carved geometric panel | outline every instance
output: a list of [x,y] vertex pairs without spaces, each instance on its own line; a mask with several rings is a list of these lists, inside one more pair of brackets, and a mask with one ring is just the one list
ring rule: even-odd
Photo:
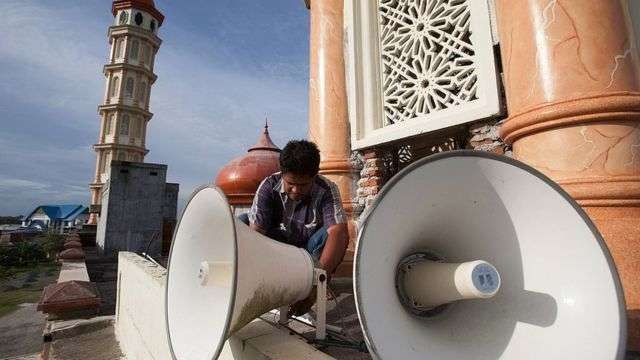
[[478,120],[501,116],[501,100],[494,48],[499,41],[492,30],[492,13],[490,5],[494,0],[345,0],[345,57],[349,119],[351,127],[351,149],[362,149],[388,145]]
[[378,12],[382,83],[384,115],[382,125],[387,126],[442,110],[451,108],[477,99],[477,90],[478,78],[475,62],[475,49],[471,40],[469,0],[379,0]]

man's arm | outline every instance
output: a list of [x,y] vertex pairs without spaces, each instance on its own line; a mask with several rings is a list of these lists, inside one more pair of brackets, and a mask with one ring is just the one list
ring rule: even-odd
[[345,254],[349,239],[347,224],[347,218],[344,212],[339,191],[335,183],[325,179],[329,187],[329,191],[327,191],[323,199],[322,205],[323,215],[323,221],[327,229],[328,236],[319,260],[321,266],[330,276],[342,261]]
[[[319,260],[319,265],[330,277],[342,261],[348,245],[348,236],[347,219],[344,213],[341,202],[339,192],[336,185],[328,180],[330,191],[326,193],[322,201],[323,221],[327,229],[328,235]],[[308,297],[292,305],[290,310],[293,315],[301,315],[307,312],[315,302],[316,298],[316,292],[312,291]]]
[[251,229],[265,235],[270,225],[271,218],[269,213],[270,209],[271,195],[271,175],[262,181],[258,187],[254,196],[253,202],[248,214],[250,224],[249,225]]
[[347,248],[349,238],[347,224],[345,223],[339,223],[331,226],[327,229],[328,235],[325,245],[319,260],[320,266],[330,275],[334,272],[343,259]]
[[[328,235],[325,245],[319,260],[319,266],[326,271],[329,278],[343,260],[348,244],[348,229],[346,223],[339,223],[330,226],[327,231]],[[302,315],[308,312],[312,306],[316,301],[316,295],[315,286],[308,297],[292,305],[290,309],[291,314],[298,316]]]

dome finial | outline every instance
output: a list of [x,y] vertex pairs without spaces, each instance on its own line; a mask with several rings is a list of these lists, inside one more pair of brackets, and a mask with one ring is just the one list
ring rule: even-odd
[[269,125],[268,124],[268,119],[265,115],[265,121],[263,133],[259,137],[257,143],[248,150],[250,152],[256,150],[261,150],[274,151],[279,152],[280,150],[273,142],[270,137],[268,129]]

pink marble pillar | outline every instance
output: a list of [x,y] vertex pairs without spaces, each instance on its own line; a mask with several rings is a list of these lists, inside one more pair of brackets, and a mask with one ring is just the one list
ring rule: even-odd
[[[341,195],[343,207],[350,217],[353,209],[353,191],[354,173],[350,161],[350,134],[347,109],[345,76],[343,50],[343,0],[310,0],[310,74],[309,97],[309,138],[317,144],[321,153],[320,173],[333,181],[338,185]],[[351,239],[350,246],[345,262],[338,272],[343,273],[345,267],[351,267],[349,262],[353,255],[353,246],[355,238],[355,225],[352,221],[350,228]]]
[[497,12],[509,116],[501,129],[504,140],[513,144],[514,156],[538,169],[556,181],[582,205],[602,234],[613,256],[624,287],[629,321],[629,349],[640,350],[640,64],[635,46],[626,0],[497,0]]

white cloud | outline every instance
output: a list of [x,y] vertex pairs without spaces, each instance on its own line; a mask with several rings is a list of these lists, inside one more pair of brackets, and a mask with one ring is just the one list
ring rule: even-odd
[[12,138],[6,138],[0,137],[0,169],[6,170],[0,176],[0,215],[9,215],[28,212],[38,205],[46,204],[75,203],[87,204],[89,197],[88,184],[91,180],[90,175],[87,171],[93,164],[93,158],[88,148],[73,146],[69,147],[63,144],[38,143],[37,140],[24,137]]
[[[107,46],[103,27],[98,19],[81,13],[82,8],[71,6],[59,6],[52,2],[48,8],[29,1],[3,0],[0,4],[0,48],[0,57],[3,61],[18,64],[22,71],[18,73],[5,73],[2,77],[2,91],[32,105],[51,107],[84,116],[89,106],[94,112],[100,97],[103,82],[100,70],[104,62]],[[99,37],[96,30],[102,27]],[[85,124],[76,122],[76,126]]]
[[[17,72],[0,74],[0,109],[12,106],[9,99],[17,100],[40,110],[47,109],[65,113],[70,116],[41,119],[56,124],[63,132],[66,128],[83,129],[81,133],[92,134],[78,145],[56,143],[46,136],[32,136],[27,129],[15,139],[0,133],[0,168],[10,168],[14,174],[0,178],[0,214],[13,212],[43,203],[64,202],[88,203],[89,193],[88,185],[94,173],[95,153],[90,148],[98,133],[98,117],[95,112],[104,92],[104,79],[101,73],[102,66],[107,59],[108,49],[106,34],[111,18],[106,3],[85,3],[81,6],[59,6],[59,2],[38,2],[23,0],[3,0],[0,5],[0,63],[11,65]],[[152,89],[150,109],[155,115],[149,125],[147,136],[147,148],[151,150],[146,161],[169,164],[168,181],[181,183],[180,198],[184,201],[196,186],[213,180],[219,169],[232,158],[242,155],[257,139],[266,114],[270,120],[270,132],[277,145],[282,146],[288,139],[307,137],[307,89],[306,64],[289,63],[281,56],[271,59],[266,55],[259,59],[246,59],[253,67],[244,67],[241,59],[225,58],[218,54],[229,54],[224,49],[205,57],[218,46],[233,46],[233,44],[207,44],[205,35],[194,33],[168,21],[160,31],[164,40],[157,57],[155,71],[159,77]],[[99,14],[87,12],[96,11],[89,6],[99,6]],[[35,116],[26,109],[24,116]],[[0,121],[16,121],[0,117]]]
[[24,179],[19,179],[3,177],[0,177],[0,189],[4,187],[15,190],[16,189],[38,190],[42,190],[47,189],[49,185]]
[[243,155],[249,146],[253,145],[261,132],[265,116],[269,117],[270,131],[275,143],[282,147],[289,137],[306,137],[306,95],[306,86],[306,82],[279,81],[266,77],[249,76],[245,74],[224,72],[186,53],[180,54],[170,48],[161,50],[161,66],[155,67],[160,78],[152,91],[151,111],[156,113],[148,128],[148,147],[151,151],[147,159],[152,162],[163,162],[169,165],[169,180],[181,183],[181,197],[182,201],[199,185],[212,181],[220,168],[232,158]]

